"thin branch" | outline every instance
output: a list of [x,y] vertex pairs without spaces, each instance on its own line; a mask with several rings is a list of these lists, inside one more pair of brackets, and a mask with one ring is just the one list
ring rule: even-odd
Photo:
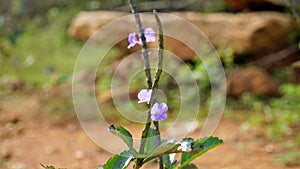
[[[142,43],[142,53],[144,60],[144,67],[148,89],[152,89],[151,99],[150,100],[150,104],[147,116],[147,120],[145,126],[145,127],[142,133],[142,137],[139,151],[140,155],[144,153],[145,144],[151,124],[151,108],[155,102],[155,98],[156,90],[158,86],[158,84],[162,71],[163,63],[162,65],[163,59],[163,55],[164,45],[163,34],[160,20],[158,16],[156,11],[153,11],[158,26],[159,38],[158,61],[156,73],[154,79],[154,83],[152,83],[151,73],[150,68],[150,64],[146,40],[140,17],[138,13],[137,12],[136,6],[134,2],[134,0],[129,0],[130,5],[133,15],[134,13],[135,18],[138,28],[139,33],[141,37]],[[154,124],[158,142],[161,143],[161,141],[159,129],[159,123],[156,121],[154,121]],[[141,167],[143,163],[143,158],[137,159],[137,160],[135,168],[137,169]],[[163,166],[162,157],[159,157],[158,161],[159,163],[159,169],[163,169]]]
[[[130,3],[131,10],[135,17],[136,22],[138,27],[138,31],[141,37],[142,43],[142,53],[144,60],[144,69],[146,77],[147,85],[148,85],[148,89],[151,89],[152,87],[152,81],[150,68],[150,64],[148,51],[147,47],[146,40],[144,33],[144,29],[143,29],[139,13],[137,11],[136,6],[134,0],[129,0],[129,5]],[[142,132],[141,141],[139,152],[141,154],[145,153],[144,152],[145,145],[148,134],[151,124],[151,105],[150,105],[147,116],[147,120],[145,126],[145,127]],[[136,164],[135,168],[137,169],[141,167],[142,166],[143,158],[138,158]]]
[[148,85],[148,89],[151,89],[152,85],[152,81],[150,67],[149,55],[148,52],[146,40],[144,33],[144,29],[143,29],[139,13],[137,11],[136,6],[134,2],[134,0],[129,0],[130,5],[132,13],[134,14],[136,22],[138,27],[138,31],[141,37],[142,43],[142,53],[144,60],[144,68],[146,76],[146,80]]
[[158,51],[158,57],[157,68],[156,73],[154,78],[154,82],[152,86],[152,89],[156,89],[158,87],[158,83],[162,72],[163,66],[163,60],[164,44],[164,39],[162,27],[161,22],[157,13],[155,9],[153,12],[157,23],[159,39],[158,42],[159,42]]
[[[154,94],[156,94],[156,90],[158,87],[158,83],[162,72],[163,64],[163,60],[164,44],[164,40],[162,27],[161,22],[157,13],[155,9],[153,12],[157,23],[158,31],[158,37],[159,35],[158,43],[159,41],[158,51],[157,68],[156,73],[154,78],[154,82],[152,86],[152,89],[155,90]],[[158,121],[154,121],[154,129],[156,133],[156,137],[158,144],[161,144],[161,140],[159,128],[159,123]],[[161,155],[159,158],[158,156],[159,169],[163,169],[163,161]]]

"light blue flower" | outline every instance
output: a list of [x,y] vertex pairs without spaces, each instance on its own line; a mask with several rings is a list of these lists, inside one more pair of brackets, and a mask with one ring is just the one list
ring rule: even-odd
[[128,40],[129,44],[127,48],[129,49],[137,44],[137,43],[141,45],[141,41],[138,41],[136,37],[136,33],[132,32],[134,33],[130,33],[128,37]]
[[138,103],[142,103],[146,102],[148,105],[150,102],[152,91],[153,90],[149,89],[151,90],[143,89],[138,93],[138,99],[139,99]]
[[157,120],[163,121],[167,119],[167,113],[166,113],[168,110],[168,106],[164,103],[155,103],[151,109],[151,119],[154,121],[159,121]]
[[[140,37],[139,40],[136,38],[136,33],[134,32],[132,33],[130,33],[128,37],[128,40],[129,44],[127,48],[129,49],[133,47],[137,44],[142,45],[142,41]],[[146,28],[144,31],[145,39],[146,37],[146,42],[155,42],[155,33],[153,29],[151,28]]]
[[146,37],[146,42],[155,42],[155,33],[153,29],[151,28],[146,28],[144,31],[145,39]]

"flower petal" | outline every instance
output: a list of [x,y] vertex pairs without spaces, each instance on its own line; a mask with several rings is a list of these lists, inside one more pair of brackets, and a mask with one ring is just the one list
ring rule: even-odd
[[130,33],[128,37],[128,40],[129,44],[127,48],[129,49],[134,46],[137,44],[135,43],[139,43],[136,37],[136,33],[134,32],[132,33]]
[[167,113],[166,113],[168,109],[168,106],[164,103],[156,103],[152,106],[151,111],[151,119],[155,121],[159,121],[157,120],[163,121],[167,119]]
[[146,42],[155,42],[155,32],[152,28],[148,27],[150,28],[146,28],[144,31],[144,33],[146,40]]
[[150,102],[152,92],[151,88],[150,90],[144,89],[142,89],[138,94],[138,99],[139,99],[138,103],[141,103],[146,102],[148,105]]

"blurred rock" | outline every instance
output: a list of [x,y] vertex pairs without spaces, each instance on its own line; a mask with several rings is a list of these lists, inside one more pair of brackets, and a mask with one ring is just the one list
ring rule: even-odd
[[276,96],[279,94],[279,86],[267,72],[260,68],[259,67],[251,66],[251,67],[240,69],[235,70],[228,75],[227,78],[227,94],[231,96],[238,97],[242,95],[244,93],[251,93],[259,95]]
[[[239,14],[222,13],[204,14],[193,12],[176,12],[171,13],[189,21],[199,28],[211,41],[215,47],[223,49],[228,48],[232,49],[236,55],[243,59],[242,56],[263,56],[283,49],[286,45],[287,36],[291,32],[295,25],[295,21],[290,16],[277,12],[237,13]],[[82,12],[78,14],[69,27],[68,34],[74,38],[85,41],[104,25],[122,16],[124,16],[129,13],[102,11],[98,11],[94,12]],[[196,54],[181,42],[168,37],[165,39],[166,49],[171,51],[186,61],[191,58]],[[128,52],[127,47],[128,43],[126,38],[117,45],[124,52]],[[116,36],[117,36],[128,31],[122,27],[118,28],[115,28],[117,33]],[[129,25],[136,26],[133,18],[126,23]],[[148,26],[151,22],[155,20],[152,19],[144,19]],[[131,50],[137,50],[141,47],[136,47]],[[154,17],[150,14],[146,16],[152,18]]]
[[212,42],[216,48],[222,48],[220,49],[228,48],[232,49],[237,56],[261,56],[275,52],[283,49],[286,45],[288,35],[293,29],[295,25],[295,21],[290,17],[286,15],[276,12],[260,12],[231,14],[227,13],[204,14],[189,12],[185,13],[175,13],[179,16],[186,19],[194,24],[203,31]]
[[101,104],[105,104],[112,103],[114,98],[113,97],[120,99],[123,98],[123,99],[127,99],[128,96],[130,100],[131,99],[137,99],[137,95],[139,91],[133,90],[128,91],[128,88],[127,90],[124,88],[115,88],[117,89],[113,89],[114,95],[113,95],[112,91],[108,91],[104,92],[99,96],[98,101]]
[[90,36],[94,33],[100,28],[106,24],[127,14],[129,13],[118,12],[102,11],[97,11],[95,12],[80,12],[77,16],[72,22],[70,27],[68,30],[68,34],[72,37],[76,38],[76,39],[85,41],[89,39]]

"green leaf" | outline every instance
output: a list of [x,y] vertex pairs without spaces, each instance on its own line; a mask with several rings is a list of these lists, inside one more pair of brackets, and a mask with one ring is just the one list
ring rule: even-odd
[[[45,169],[57,169],[53,166],[50,166],[46,165],[45,167],[45,165],[40,163],[40,167],[41,166]],[[57,168],[60,169],[67,169],[65,168]]]
[[181,169],[198,169],[196,165],[192,163],[190,163],[186,165]]
[[117,154],[108,160],[106,164],[102,166],[97,167],[100,169],[123,169],[127,167],[134,158],[132,154],[131,155],[130,151],[123,151],[122,153],[118,154]]
[[163,143],[155,148],[152,153],[148,155],[146,159],[145,158],[144,163],[153,159],[164,155],[171,154],[175,152],[177,152],[177,148],[181,145],[180,144],[171,142],[166,142],[164,143]]
[[[184,145],[188,147],[189,146],[191,147],[187,148],[192,150],[190,150],[191,152],[194,148],[194,139],[192,138],[184,138],[183,140],[182,138],[181,145],[184,143],[185,143]],[[192,157],[192,154],[191,154],[187,152],[183,152],[181,156],[181,164],[185,163],[184,162]]]
[[156,132],[153,128],[150,128],[148,134],[148,135],[145,141],[145,148],[144,150],[145,154],[149,154],[153,152],[153,151],[158,145],[159,144],[157,139]]
[[171,155],[172,154],[168,154],[166,155],[165,155],[162,157],[163,161],[164,164],[167,169],[175,169],[177,164],[177,160],[171,161],[170,157]]
[[150,128],[148,134],[147,138],[145,140],[144,154],[140,154],[135,150],[132,149],[131,152],[134,156],[136,158],[145,158],[150,154],[152,153],[155,148],[159,145],[159,142],[157,138],[156,131],[152,128]]
[[209,150],[223,143],[224,142],[220,139],[216,137],[212,137],[212,136],[210,137],[202,138],[197,140],[194,142],[194,146],[192,150],[192,151],[187,152],[183,152],[181,162],[181,166],[177,169],[183,169],[184,166],[188,165],[191,161],[205,153]]
[[132,149],[131,148],[130,153],[136,158],[144,158],[147,156],[144,154],[140,154],[136,151],[138,150]]
[[[148,157],[148,158],[152,156],[159,156],[165,154],[167,152],[171,152],[172,153],[176,151],[179,146],[180,145],[175,143],[169,142],[165,142],[167,143],[163,143],[154,149],[154,150]],[[171,153],[167,153],[169,154]]]
[[41,166],[45,169],[55,169],[55,167],[54,166],[50,166],[46,165],[46,166],[40,163]]
[[170,157],[168,153],[166,156],[165,154],[162,158],[164,164],[168,169],[171,164]]
[[129,131],[128,131],[124,128],[122,126],[118,126],[110,125],[112,126],[108,126],[110,127],[108,128],[110,132],[119,137],[123,140],[130,149],[132,149],[133,145],[133,141],[132,136]]
[[181,165],[186,161],[192,157],[193,155],[189,153],[185,152],[183,152],[181,156]]

